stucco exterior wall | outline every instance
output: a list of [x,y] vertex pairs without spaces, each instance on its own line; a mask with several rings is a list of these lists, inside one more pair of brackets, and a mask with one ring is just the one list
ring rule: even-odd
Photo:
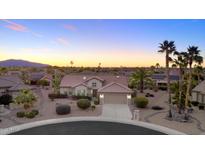
[[197,98],[197,92],[192,92],[192,101],[198,101]]
[[[102,87],[102,81],[96,79],[92,79],[88,81],[87,82],[88,87],[92,88],[93,89],[98,89]],[[96,83],[96,87],[93,87],[93,83]]]
[[73,88],[67,87],[62,87],[64,88],[60,88],[60,93],[63,94],[67,94],[69,96],[73,95],[74,91],[73,93]]
[[91,92],[90,89],[85,86],[81,85],[80,85],[76,87],[75,86],[74,93],[75,95],[79,95],[90,96]]

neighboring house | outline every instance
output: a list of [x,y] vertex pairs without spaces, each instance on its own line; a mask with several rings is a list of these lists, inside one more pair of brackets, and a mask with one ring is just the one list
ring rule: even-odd
[[22,80],[17,76],[0,76],[0,95],[1,95],[8,92],[9,93],[13,96],[16,96],[20,90],[27,89],[31,89],[31,87],[24,84]]
[[45,72],[31,72],[33,73],[29,73],[29,81],[31,85],[36,85],[38,81],[42,79],[45,75]]
[[8,76],[12,76],[16,75],[17,76],[21,76],[22,74],[22,72],[20,71],[8,71],[7,74]]
[[[150,77],[154,80],[152,81],[155,81],[156,85],[159,89],[166,89],[167,87],[167,78],[165,73],[161,74],[154,74]],[[170,72],[170,83],[173,83],[179,81],[179,75],[174,73]]]
[[203,81],[196,86],[196,87],[192,89],[192,101],[196,101],[200,103],[205,103],[205,80]]
[[67,75],[63,77],[63,78],[60,85],[60,92],[63,94],[67,94],[68,96],[77,95],[82,95],[86,96],[97,97],[99,96],[101,104],[102,103],[126,103],[131,100],[131,96],[132,90],[127,87],[128,83],[128,78],[124,76],[111,76],[113,75],[107,76],[103,75],[99,76],[79,75]]
[[52,84],[53,76],[50,74],[44,74],[44,76],[39,80],[44,80],[48,81],[50,87]]
[[29,81],[31,85],[37,85],[38,81],[43,80],[45,80],[49,82],[49,85],[51,85],[52,81],[53,78],[51,74],[48,74],[44,72],[32,72],[34,73],[30,73],[29,76]]

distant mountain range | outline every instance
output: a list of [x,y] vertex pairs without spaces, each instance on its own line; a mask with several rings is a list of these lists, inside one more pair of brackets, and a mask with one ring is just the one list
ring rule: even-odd
[[15,67],[13,66],[18,67],[45,67],[49,66],[48,64],[44,64],[40,63],[32,62],[24,60],[9,59],[9,60],[0,61],[0,66],[3,67],[13,67],[11,66]]

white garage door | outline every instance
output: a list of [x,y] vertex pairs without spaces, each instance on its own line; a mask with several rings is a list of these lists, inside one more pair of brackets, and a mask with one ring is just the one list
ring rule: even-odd
[[126,104],[127,102],[127,94],[122,94],[110,93],[112,94],[108,93],[104,93],[104,103],[111,104]]

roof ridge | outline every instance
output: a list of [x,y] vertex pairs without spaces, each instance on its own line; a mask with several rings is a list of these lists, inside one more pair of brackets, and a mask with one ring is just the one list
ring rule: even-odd
[[97,91],[100,91],[113,85],[114,84],[116,84],[125,89],[131,91],[131,89],[122,84],[116,82],[112,82],[108,84],[103,87],[102,87]]

